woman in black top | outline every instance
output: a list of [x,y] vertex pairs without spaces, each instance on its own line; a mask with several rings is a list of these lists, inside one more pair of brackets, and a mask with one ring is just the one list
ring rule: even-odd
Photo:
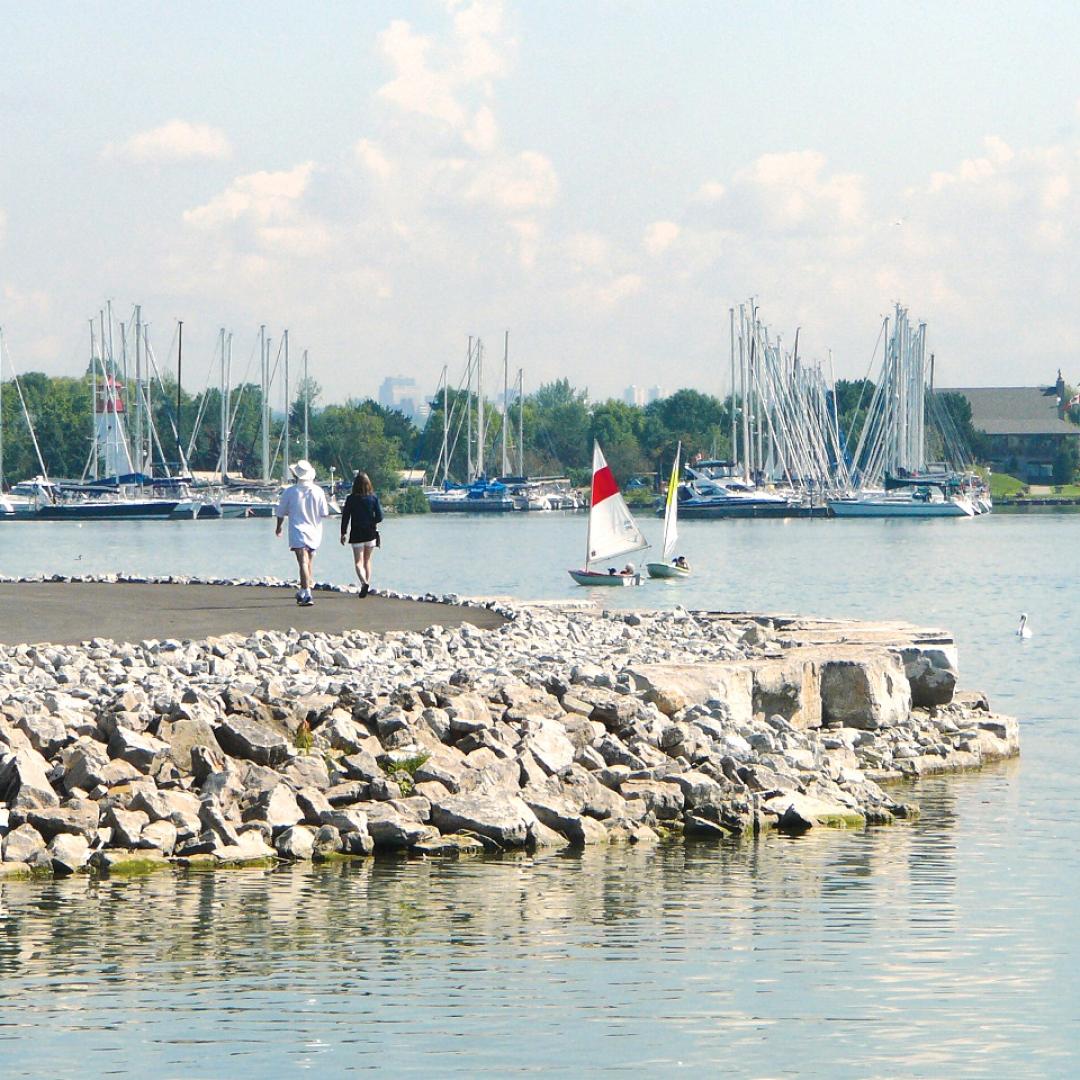
[[360,596],[365,597],[369,592],[372,573],[372,556],[379,539],[377,527],[383,518],[380,504],[367,473],[357,472],[352,489],[342,509],[341,520],[341,544],[348,542],[352,545],[356,572],[361,584]]

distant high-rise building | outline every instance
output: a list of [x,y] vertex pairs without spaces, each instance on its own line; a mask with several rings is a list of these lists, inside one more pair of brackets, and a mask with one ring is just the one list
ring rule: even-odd
[[419,390],[416,380],[410,377],[394,376],[385,378],[379,389],[378,403],[385,408],[399,411],[415,423],[422,424],[430,411],[430,406]]
[[640,407],[645,404],[645,389],[632,384],[626,388],[623,394],[623,399],[626,404],[633,406]]
[[662,387],[658,385],[650,387],[647,394],[647,402],[650,404],[661,400],[666,396]]

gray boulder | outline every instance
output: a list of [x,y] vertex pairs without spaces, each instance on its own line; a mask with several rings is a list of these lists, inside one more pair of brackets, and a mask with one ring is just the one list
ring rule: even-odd
[[296,861],[303,861],[310,860],[314,855],[316,843],[314,831],[302,825],[295,825],[281,832],[274,841],[274,846],[279,856],[285,859]]
[[432,804],[432,823],[443,833],[470,833],[488,840],[499,848],[520,848],[527,845],[531,824],[537,820],[536,816],[519,797],[506,795],[474,793],[459,795],[452,795]]
[[265,822],[273,831],[284,830],[304,820],[305,815],[298,804],[298,800],[286,784],[280,783],[270,791],[265,791],[259,794],[252,805],[243,813],[244,822],[255,820]]
[[224,717],[216,730],[217,740],[226,753],[262,765],[270,766],[284,764],[293,754],[292,747],[282,734],[256,721],[235,714]]
[[27,747],[0,759],[0,801],[6,802],[11,808],[40,808],[59,805],[60,800],[48,780],[49,765],[39,752]]
[[94,837],[98,827],[99,813],[97,804],[89,799],[71,798],[60,807],[50,807],[27,811],[27,821],[48,841],[62,833],[83,836],[88,840]]
[[557,720],[539,716],[531,716],[528,720],[527,733],[522,741],[522,748],[528,749],[533,757],[546,772],[550,774],[561,772],[573,763],[576,749],[561,723]]
[[[177,845],[180,835],[178,829],[170,820],[160,820],[144,826],[137,846],[142,849],[154,850],[159,851],[165,856],[172,855]],[[197,835],[193,830],[189,835]]]
[[159,737],[167,746],[167,752],[170,759],[183,774],[191,774],[195,772],[192,754],[197,746],[214,754],[220,754],[220,748],[214,733],[214,727],[202,716],[182,717],[162,723],[159,728]]
[[68,744],[72,738],[61,721],[55,716],[44,714],[24,715],[18,722],[17,726],[28,738],[30,743],[43,757],[50,759],[64,746]]
[[165,758],[169,751],[169,744],[150,735],[121,726],[117,726],[111,737],[108,748],[111,756],[125,761],[144,772],[150,772],[159,761]]
[[124,810],[115,806],[109,809],[105,817],[105,821],[113,830],[113,840],[117,846],[128,848],[135,848],[138,844],[144,827],[150,823],[149,815],[145,812],[140,810]]
[[88,864],[90,853],[89,843],[84,836],[67,833],[58,833],[48,846],[48,853],[51,860],[53,872],[58,876],[68,876],[84,868]]
[[100,743],[88,738],[83,738],[61,751],[59,756],[64,770],[64,785],[68,791],[77,788],[88,791],[99,785],[103,785],[108,775],[105,771],[110,761],[106,748]]
[[0,843],[0,851],[3,861],[30,863],[37,854],[45,852],[46,842],[31,824],[24,824],[9,832]]
[[858,656],[827,659],[821,666],[821,690],[822,712],[824,721],[866,730],[893,727],[906,721],[910,715],[912,699],[911,689],[899,656],[885,651],[869,652],[863,649]]

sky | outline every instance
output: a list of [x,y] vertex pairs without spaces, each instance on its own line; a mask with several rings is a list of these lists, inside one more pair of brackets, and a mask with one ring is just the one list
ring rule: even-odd
[[79,375],[89,359],[89,321],[109,299],[121,319],[139,302],[160,362],[174,368],[176,321],[183,319],[185,385],[208,379],[220,326],[234,333],[234,375],[250,372],[260,323],[276,343],[287,326],[293,357],[306,348],[324,403],[374,395],[386,375],[410,375],[432,390],[446,364],[453,386],[461,377],[469,334],[484,339],[492,398],[501,388],[503,333],[510,331],[510,368],[523,367],[526,391],[564,375],[599,400],[632,384],[728,392],[729,308],[753,299],[765,324],[807,359],[831,360],[837,378],[869,372],[882,319],[898,301],[927,327],[940,385],[1029,385],[1080,380],[1073,323],[1080,291],[1080,66],[1080,4],[680,2],[672,0],[418,0],[414,3],[166,3],[114,1],[5,6],[0,62],[0,312],[7,368]]

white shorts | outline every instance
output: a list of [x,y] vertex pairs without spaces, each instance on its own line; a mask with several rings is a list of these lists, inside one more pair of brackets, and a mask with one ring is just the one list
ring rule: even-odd
[[354,552],[358,552],[364,549],[374,548],[376,546],[376,542],[374,539],[369,541],[350,544]]

